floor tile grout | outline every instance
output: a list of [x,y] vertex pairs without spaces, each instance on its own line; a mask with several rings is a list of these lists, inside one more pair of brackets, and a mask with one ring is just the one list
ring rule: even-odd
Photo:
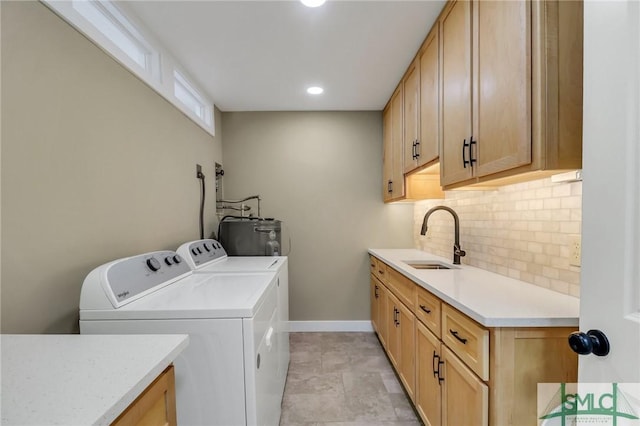
[[421,424],[388,359],[374,333],[292,333],[290,337],[291,362],[282,404],[281,426],[351,426],[378,425],[390,426],[395,425],[416,426]]

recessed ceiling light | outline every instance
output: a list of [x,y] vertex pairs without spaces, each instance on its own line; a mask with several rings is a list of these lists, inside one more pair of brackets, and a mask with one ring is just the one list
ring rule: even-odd
[[323,93],[323,88],[315,86],[307,88],[307,93],[314,95],[318,95]]
[[299,0],[306,6],[312,8],[318,7],[324,4],[326,0]]

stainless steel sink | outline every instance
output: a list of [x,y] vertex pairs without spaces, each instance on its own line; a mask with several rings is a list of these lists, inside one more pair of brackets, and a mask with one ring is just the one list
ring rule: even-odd
[[436,261],[404,261],[407,265],[415,269],[435,270],[439,270],[458,269],[457,267],[440,262]]

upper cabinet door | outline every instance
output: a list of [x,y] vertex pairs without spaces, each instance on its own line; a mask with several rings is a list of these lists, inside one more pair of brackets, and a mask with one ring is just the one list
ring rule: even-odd
[[420,118],[418,143],[416,148],[417,156],[417,166],[419,167],[429,163],[437,159],[439,155],[439,64],[439,26],[437,21],[433,28],[425,41],[423,48],[419,56],[420,80]]
[[405,188],[403,170],[403,96],[402,85],[400,85],[394,93],[383,114],[383,198],[385,202],[401,199],[405,194]]
[[394,94],[391,100],[391,135],[393,155],[393,170],[391,178],[391,198],[396,199],[405,196],[403,160],[403,138],[404,134],[403,129],[403,87],[401,84]]
[[417,166],[417,151],[419,135],[420,99],[420,79],[419,62],[415,61],[410,67],[403,81],[404,91],[404,174],[411,171]]
[[442,135],[440,151],[441,183],[444,186],[472,178],[472,169],[470,164],[463,161],[468,159],[468,148],[464,145],[469,143],[471,135],[471,108],[471,44],[472,40],[471,27],[471,3],[467,1],[455,1],[447,5],[440,21],[440,37],[441,49],[440,72],[442,80],[442,95],[440,104],[442,109]]
[[531,3],[526,1],[477,1],[472,3],[473,29],[473,138],[476,144],[472,146],[470,155],[476,160],[473,166],[475,177],[481,177],[531,163]]
[[404,160],[403,156],[404,152],[403,138],[404,134],[403,129],[403,94],[402,85],[400,85],[391,99],[391,141],[393,152],[393,174],[391,178],[391,198],[396,199],[404,196],[404,170],[403,166]]
[[391,182],[393,174],[393,157],[392,134],[392,121],[391,106],[389,105],[383,112],[383,179],[382,186],[383,200],[386,201],[392,198],[392,193]]

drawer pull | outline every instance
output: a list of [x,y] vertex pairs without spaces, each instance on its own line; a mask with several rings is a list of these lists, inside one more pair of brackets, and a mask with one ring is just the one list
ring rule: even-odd
[[462,338],[457,334],[459,334],[458,332],[451,329],[450,328],[450,333],[458,340],[464,344],[466,344],[466,343],[468,339],[464,338]]
[[425,305],[420,305],[420,308],[425,312],[428,314],[432,313],[431,312],[430,308],[429,310]]
[[384,273],[384,271],[380,270],[378,270],[378,273],[381,275],[385,274]]

